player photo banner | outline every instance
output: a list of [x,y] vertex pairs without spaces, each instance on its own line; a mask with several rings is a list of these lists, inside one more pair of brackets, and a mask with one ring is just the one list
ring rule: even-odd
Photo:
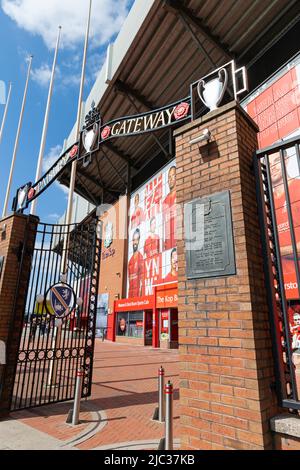
[[177,253],[176,240],[176,166],[174,160],[165,167],[135,192],[131,196],[130,205],[128,263],[128,285],[127,298],[148,296],[153,294],[153,286],[177,282],[178,276]]
[[[270,146],[282,140],[291,138],[299,134],[300,98],[300,55],[253,93],[242,105],[257,124],[259,128],[258,139],[260,149]],[[299,299],[299,287],[297,281],[295,262],[292,245],[287,206],[287,197],[284,186],[279,153],[274,153],[269,159],[278,233],[285,290],[287,301]],[[284,158],[288,183],[288,189],[297,248],[300,246],[300,173],[294,146],[289,149],[284,150]]]

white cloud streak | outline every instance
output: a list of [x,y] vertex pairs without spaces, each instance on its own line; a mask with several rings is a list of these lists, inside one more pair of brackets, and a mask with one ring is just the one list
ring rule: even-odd
[[61,145],[57,145],[49,149],[49,151],[48,154],[44,157],[43,164],[43,169],[44,173],[49,170],[52,166],[58,159],[61,154],[62,150],[62,146]]
[[[31,73],[32,80],[38,84],[43,87],[45,87],[49,86],[51,75],[52,70],[48,64],[44,63],[38,68],[32,70]],[[56,76],[60,75],[60,73],[59,68],[56,68]]]
[[[2,0],[1,5],[4,12],[7,15],[21,28],[35,35],[41,36],[47,47],[52,50],[55,46],[58,26],[62,25],[62,48],[74,48],[84,39],[88,9],[88,2],[81,0],[50,0],[46,1],[38,0]],[[128,13],[128,0],[94,0],[93,4],[91,28],[91,43],[92,47],[98,47],[107,43],[111,38],[115,34],[119,31]]]

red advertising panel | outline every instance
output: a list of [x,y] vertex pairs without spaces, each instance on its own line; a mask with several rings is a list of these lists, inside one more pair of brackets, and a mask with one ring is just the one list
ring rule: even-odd
[[167,308],[177,307],[178,305],[178,288],[176,287],[172,287],[162,290],[157,290],[156,293],[156,306],[158,309]]
[[[258,140],[260,149],[269,146],[282,139],[288,138],[300,133],[300,69],[299,60],[295,61],[273,77],[248,99],[245,107],[248,113],[259,126]],[[287,206],[287,196],[284,189],[279,154],[270,155],[270,165],[278,231],[286,296],[288,300],[299,299],[299,294],[295,266],[295,261],[292,246]],[[289,149],[284,152],[290,202],[297,246],[300,252],[300,174],[296,155]]]
[[[293,62],[289,64],[279,73],[273,77],[265,84],[247,101],[246,110],[259,126],[258,140],[260,149],[269,146],[280,140],[292,137],[300,134],[300,57]],[[278,153],[273,153],[269,158],[277,225],[286,298],[288,302],[288,311],[290,331],[290,336],[298,393],[300,393],[300,309],[299,292],[296,273],[296,263],[300,264],[300,260],[293,251],[287,202],[288,200],[284,185],[280,157]],[[289,200],[296,241],[296,249],[300,254],[300,174],[298,161],[294,148],[283,150],[284,162],[287,178]]]
[[177,281],[177,273],[178,269],[177,262],[176,233],[176,171],[175,162],[171,162],[133,194],[131,198],[130,209],[128,264],[128,287],[127,294],[129,298],[133,297],[148,296],[153,294],[153,286],[160,285]]
[[286,69],[280,73],[255,93],[253,97],[249,99],[246,105],[246,109],[248,113],[255,121],[258,125],[260,131],[258,135],[259,147],[262,148],[269,146],[279,140],[287,137],[300,127],[300,69],[299,65],[295,65],[287,70]]
[[149,297],[145,296],[144,297],[125,299],[115,301],[115,311],[118,312],[136,311],[143,310],[148,310],[153,308],[153,297]]

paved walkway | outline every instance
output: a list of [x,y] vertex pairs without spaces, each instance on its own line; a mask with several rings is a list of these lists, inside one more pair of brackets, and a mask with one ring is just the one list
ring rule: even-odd
[[164,425],[151,420],[157,403],[157,371],[161,364],[165,367],[166,375],[166,380],[171,380],[174,385],[174,437],[178,437],[178,376],[179,372],[178,351],[174,350],[161,350],[117,343],[104,342],[97,340],[96,345],[92,393],[91,399],[82,402],[81,422],[79,426],[73,427],[65,423],[67,413],[72,404],[68,403],[55,404],[29,410],[12,413],[10,419],[0,423],[0,449],[127,449],[155,449],[164,433]]

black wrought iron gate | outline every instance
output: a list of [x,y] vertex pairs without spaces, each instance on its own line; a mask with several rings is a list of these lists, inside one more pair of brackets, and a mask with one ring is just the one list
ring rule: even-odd
[[[28,289],[15,374],[15,379],[11,405],[11,411],[74,399],[76,370],[83,365],[84,375],[82,397],[91,395],[91,388],[96,318],[100,253],[101,247],[97,232],[96,219],[90,222],[83,224],[59,225],[39,224],[32,261],[30,279]],[[72,291],[76,300],[68,316],[61,320],[55,316],[49,293],[53,285],[68,285]],[[65,276],[62,276],[62,265],[64,257],[67,268]]]
[[[276,373],[276,387],[280,405],[292,409],[300,409],[300,377],[295,365],[298,361],[300,350],[300,344],[296,345],[300,338],[300,324],[293,326],[293,315],[299,315],[295,309],[295,299],[299,299],[300,273],[300,164],[299,149],[300,139],[296,138],[276,144],[268,148],[258,151],[254,157],[254,163],[257,185],[257,193],[264,260],[271,326],[272,326],[272,342]],[[291,276],[295,278],[291,283]],[[289,292],[294,289],[293,295]]]

